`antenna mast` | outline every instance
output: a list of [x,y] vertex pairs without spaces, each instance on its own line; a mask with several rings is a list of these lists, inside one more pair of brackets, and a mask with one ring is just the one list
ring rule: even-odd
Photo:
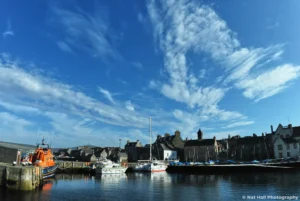
[[150,144],[150,161],[152,161],[152,152],[151,139],[151,132],[152,134],[151,125],[151,117],[149,117],[149,130]]

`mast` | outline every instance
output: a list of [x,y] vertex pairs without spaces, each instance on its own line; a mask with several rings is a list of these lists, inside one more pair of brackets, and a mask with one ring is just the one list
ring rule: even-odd
[[149,117],[149,131],[150,145],[150,161],[152,161],[152,152],[151,139],[151,131],[152,133],[151,126],[151,117]]

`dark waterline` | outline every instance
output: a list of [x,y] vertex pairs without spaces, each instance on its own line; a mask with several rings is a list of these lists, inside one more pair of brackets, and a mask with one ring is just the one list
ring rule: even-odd
[[105,175],[101,177],[82,175],[59,174],[53,179],[48,181],[43,187],[43,189],[32,192],[17,192],[0,189],[0,201],[30,201],[34,200],[49,201],[60,201],[70,200],[74,201],[111,200],[154,200],[152,201],[164,200],[243,200],[243,196],[300,196],[300,173],[290,173],[246,174],[224,175],[191,175],[179,174],[157,173],[132,173],[121,175]]

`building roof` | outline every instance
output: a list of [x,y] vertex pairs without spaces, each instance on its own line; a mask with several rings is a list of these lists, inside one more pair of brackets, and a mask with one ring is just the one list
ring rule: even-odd
[[163,150],[173,150],[166,145],[167,144],[162,143],[160,143],[160,147],[161,146]]
[[293,127],[293,137],[300,137],[300,126],[296,127]]
[[167,136],[158,138],[157,141],[160,142],[168,142],[172,141],[175,137],[175,135],[171,135],[173,136]]
[[36,146],[32,145],[22,144],[16,143],[6,142],[0,141],[0,146],[10,148],[19,149],[24,151],[25,150],[35,150],[36,148]]
[[189,140],[185,143],[185,147],[188,146],[209,146],[214,145],[214,139],[204,139],[200,140]]
[[122,152],[120,152],[118,153],[119,157],[128,157],[126,153]]
[[291,137],[287,137],[289,138],[281,138],[284,142],[288,144],[293,143],[298,143],[298,141]]

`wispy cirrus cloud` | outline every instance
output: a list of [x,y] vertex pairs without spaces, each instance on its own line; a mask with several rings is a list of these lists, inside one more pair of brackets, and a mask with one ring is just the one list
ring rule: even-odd
[[[242,94],[245,98],[249,98],[258,101],[277,94],[288,86],[294,80],[299,77],[297,65],[289,65],[289,67],[285,67],[287,71],[283,77],[282,82],[276,83],[268,75],[276,75],[280,70],[276,68],[270,69],[270,63],[281,58],[284,53],[284,44],[276,44],[266,47],[261,47],[253,48],[243,47],[237,38],[237,34],[230,29],[227,24],[210,6],[201,4],[200,2],[184,0],[172,1],[174,0],[149,0],[147,6],[149,17],[153,26],[154,39],[164,56],[164,66],[169,76],[169,80],[158,85],[159,81],[150,81],[149,87],[158,89],[165,96],[178,102],[184,103],[191,108],[199,108],[199,114],[209,116],[209,119],[216,118],[220,120],[227,121],[239,118],[248,118],[238,112],[219,109],[218,103],[223,99],[229,89],[242,90]],[[208,54],[213,61],[220,64],[220,70],[224,73],[210,86],[204,85],[201,81],[201,75],[195,74],[189,64],[187,56],[189,52]],[[261,84],[256,83],[259,80]]]
[[[9,54],[0,54],[0,110],[3,109],[10,112],[3,113],[1,117],[8,120],[2,122],[12,121],[14,118],[19,120],[17,125],[14,130],[8,125],[16,125],[7,123],[5,128],[1,127],[1,133],[6,133],[5,136],[9,136],[9,132],[22,134],[23,140],[27,135],[26,139],[35,140],[38,129],[46,135],[54,134],[60,140],[66,141],[69,138],[70,143],[83,142],[89,137],[107,145],[112,145],[113,141],[120,138],[131,140],[129,137],[137,138],[127,132],[135,130],[148,136],[148,116],[154,117],[153,126],[158,130],[162,129],[166,132],[171,128],[177,129],[172,125],[173,117],[168,111],[153,109],[153,104],[151,108],[144,107],[140,107],[136,110],[137,105],[129,101],[115,100],[109,91],[102,88],[98,90],[111,102],[112,100],[115,104],[106,104],[97,99],[90,96],[72,86],[46,76],[36,71],[30,71],[26,70],[26,64],[13,60]],[[26,128],[34,124],[33,130]],[[34,123],[25,119],[29,117]],[[31,139],[27,136],[36,136]],[[139,139],[145,139],[140,136]],[[40,123],[39,119],[43,119]],[[152,99],[148,97],[147,100]]]
[[127,100],[125,104],[127,109],[131,111],[134,111],[135,109],[133,105],[130,100],[128,102]]
[[100,87],[98,87],[99,92],[101,92],[111,103],[115,104],[115,102],[110,92],[109,91],[104,89]]
[[261,100],[272,96],[281,92],[288,87],[291,82],[296,79],[300,77],[300,66],[295,66],[291,64],[284,64],[286,65],[279,66],[273,69],[266,71],[261,74],[250,76],[247,78],[236,83],[236,87],[244,90],[243,95],[248,98],[252,99],[256,102]]
[[65,52],[69,53],[73,53],[73,50],[71,48],[66,42],[62,41],[58,41],[57,44],[60,49]]
[[147,123],[146,117],[141,114],[129,114],[126,109],[111,106],[103,103],[75,89],[71,86],[43,76],[41,75],[30,73],[21,68],[22,64],[8,60],[6,60],[0,63],[0,94],[2,98],[10,99],[16,99],[26,105],[33,105],[29,102],[35,103],[35,106],[44,110],[56,111],[69,113],[87,118],[92,118],[95,120],[110,124],[122,126],[127,126],[146,125]]
[[31,122],[16,116],[11,114],[7,112],[0,112],[0,125],[2,124],[3,126],[7,125],[11,125],[13,124],[17,125],[26,126],[32,125],[32,123]]
[[11,27],[11,25],[10,20],[7,20],[7,25],[6,29],[2,34],[3,38],[5,38],[9,36],[14,36],[14,33]]
[[231,128],[235,127],[242,126],[250,125],[254,123],[254,121],[236,121],[238,122],[231,123],[223,127],[224,128]]
[[112,37],[113,34],[109,27],[108,19],[104,18],[101,14],[107,9],[100,6],[95,6],[95,12],[91,13],[88,13],[83,10],[74,2],[73,6],[66,8],[61,4],[52,4],[51,6],[52,16],[50,22],[55,26],[59,25],[64,30],[65,38],[63,41],[59,41],[58,45],[63,51],[70,52],[74,51],[74,49],[78,49],[86,51],[94,57],[99,57],[104,60],[109,59],[107,58],[119,59],[120,55],[112,43],[113,39]]
[[[164,56],[164,65],[169,77],[169,81],[158,85],[156,81],[150,81],[150,88],[159,88],[160,92],[167,97],[176,101],[187,104],[191,108],[195,107],[200,108],[201,113],[207,113],[210,111],[203,111],[211,106],[217,107],[218,103],[222,100],[228,88],[219,87],[217,85],[205,86],[202,85],[200,79],[204,77],[205,72],[201,71],[200,75],[195,75],[189,66],[187,56],[188,52],[202,52],[209,53],[214,60],[222,61],[230,55],[240,45],[239,41],[235,38],[235,34],[227,27],[226,22],[219,17],[209,6],[203,6],[193,1],[184,1],[186,0],[173,1],[169,0],[165,1],[160,1],[150,0],[147,5],[148,11],[154,30],[154,36],[157,43]],[[210,114],[221,115],[226,112],[221,110]]]

